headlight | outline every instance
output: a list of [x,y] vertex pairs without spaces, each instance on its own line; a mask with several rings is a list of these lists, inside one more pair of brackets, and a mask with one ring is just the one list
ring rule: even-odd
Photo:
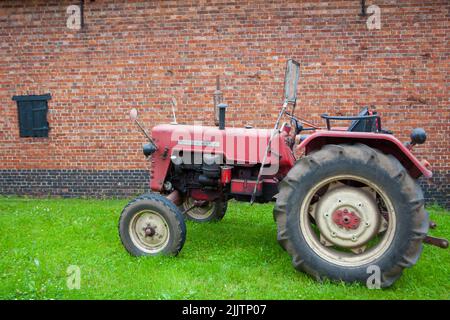
[[425,130],[421,128],[414,128],[410,136],[411,140],[411,143],[414,145],[419,144],[423,144],[426,140],[427,137],[426,134]]
[[155,145],[151,143],[148,143],[143,145],[143,154],[147,157],[154,153],[157,149]]

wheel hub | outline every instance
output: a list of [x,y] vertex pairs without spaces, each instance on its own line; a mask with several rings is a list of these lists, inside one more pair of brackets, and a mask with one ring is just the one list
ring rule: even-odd
[[353,230],[358,228],[360,224],[360,219],[358,215],[354,212],[347,209],[342,209],[344,210],[336,210],[332,215],[332,219],[335,224],[348,230]]
[[143,251],[152,253],[157,252],[164,248],[169,239],[169,228],[164,218],[159,213],[152,211],[142,211],[134,216],[130,225],[130,234],[133,242]]
[[352,187],[345,185],[340,185],[328,191],[318,202],[314,214],[317,226],[321,234],[327,242],[337,246],[350,249],[360,247],[366,243],[378,233],[381,217],[378,211],[374,196],[367,190],[360,188]]
[[148,227],[144,228],[145,236],[151,237],[155,235],[156,231],[155,233],[155,228],[150,227],[152,226],[146,226]]

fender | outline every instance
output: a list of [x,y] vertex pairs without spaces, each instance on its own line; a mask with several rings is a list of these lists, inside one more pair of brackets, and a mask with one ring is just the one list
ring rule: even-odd
[[396,157],[412,177],[416,179],[423,175],[427,178],[432,178],[432,172],[425,167],[411,152],[408,148],[406,148],[394,135],[368,132],[327,131],[321,130],[310,135],[297,146],[297,151],[304,149],[306,155],[315,150],[320,149],[323,145],[330,144],[341,144],[351,142],[357,142],[362,143],[379,150],[387,154],[391,154]]

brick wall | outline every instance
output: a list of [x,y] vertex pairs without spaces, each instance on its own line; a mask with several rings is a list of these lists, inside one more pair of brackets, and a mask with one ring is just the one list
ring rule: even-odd
[[8,169],[6,170],[0,170],[0,189],[2,194],[9,194],[39,196],[48,196],[57,195],[65,197],[96,197],[100,198],[111,197],[133,197],[150,191],[149,186],[149,174],[148,170],[91,170],[69,169],[27,169],[15,170]]
[[[298,114],[319,123],[321,113],[355,114],[364,105],[374,105],[383,116],[383,124],[405,141],[412,127],[423,126],[430,135],[426,144],[416,149],[420,159],[425,157],[432,163],[436,178],[425,184],[428,198],[449,205],[450,176],[449,153],[450,112],[449,101],[449,1],[391,0],[367,1],[367,5],[376,4],[381,8],[381,30],[368,30],[365,17],[359,16],[361,1],[94,1],[85,0],[84,27],[79,31],[68,29],[66,7],[80,1],[1,1],[0,10],[0,169],[19,174],[23,170],[80,170],[112,172],[127,170],[145,170],[149,166],[141,154],[142,136],[128,120],[128,110],[136,106],[147,126],[171,120],[170,97],[175,96],[178,101],[178,121],[190,123],[197,120],[212,125],[212,94],[215,89],[215,76],[221,75],[225,100],[230,106],[227,115],[228,125],[272,126],[281,102],[285,59],[292,57],[301,62]],[[49,138],[19,138],[17,111],[12,95],[51,93],[53,99],[49,103],[49,121],[51,128]],[[0,193],[29,191],[17,184],[15,188],[3,183],[0,187]]]

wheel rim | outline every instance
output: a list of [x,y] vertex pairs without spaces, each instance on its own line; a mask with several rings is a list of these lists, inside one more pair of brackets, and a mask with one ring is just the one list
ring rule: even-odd
[[214,213],[214,209],[215,203],[211,202],[207,202],[203,205],[198,207],[191,208],[194,204],[195,200],[191,198],[187,198],[183,204],[183,209],[186,210],[193,208],[187,212],[185,214],[194,219],[201,220],[207,219]]
[[[316,254],[328,261],[341,266],[358,266],[371,263],[387,251],[392,242],[395,233],[396,219],[394,208],[390,199],[376,184],[364,178],[350,175],[340,175],[325,180],[317,184],[309,191],[300,207],[299,227],[306,241]],[[325,194],[320,194],[320,191],[326,189]]]
[[169,241],[170,233],[169,227],[166,221],[161,214],[151,210],[143,210],[134,215],[130,223],[129,232],[131,239],[135,246],[139,248],[142,251],[148,253],[157,253],[163,250]]

